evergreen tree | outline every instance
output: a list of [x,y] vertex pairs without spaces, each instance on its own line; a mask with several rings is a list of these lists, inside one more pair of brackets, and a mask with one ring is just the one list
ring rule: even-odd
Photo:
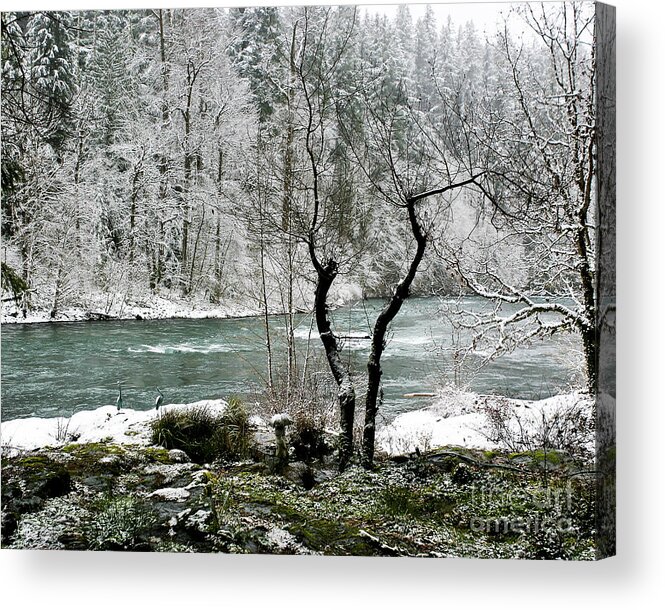
[[94,119],[96,124],[95,135],[99,140],[101,146],[110,147],[116,142],[124,123],[135,120],[135,116],[132,111],[137,107],[137,96],[132,79],[132,71],[130,66],[132,54],[131,39],[128,34],[129,25],[123,12],[104,12],[95,19],[94,26],[96,33],[88,69],[95,102]]
[[285,47],[279,8],[273,7],[258,7],[256,8],[234,8],[229,10],[229,17],[234,37],[229,47],[229,52],[234,67],[240,76],[248,80],[251,91],[256,101],[259,112],[259,118],[262,123],[267,121],[274,113],[277,103],[285,102],[283,85],[288,67],[288,52]]
[[58,151],[62,148],[65,141],[72,132],[73,115],[72,107],[77,90],[77,84],[74,79],[77,60],[73,50],[71,32],[72,16],[71,12],[38,12],[28,21],[26,37],[30,47],[28,62],[30,73],[30,80],[34,89],[35,97],[43,123],[45,141]]

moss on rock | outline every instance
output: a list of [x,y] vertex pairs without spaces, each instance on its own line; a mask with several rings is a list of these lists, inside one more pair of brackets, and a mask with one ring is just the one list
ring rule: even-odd
[[[567,476],[573,463],[561,455],[561,464],[548,470],[546,475],[533,465],[546,456],[536,451],[513,455],[498,451],[490,457],[479,451],[444,448],[400,461],[378,460],[372,472],[353,465],[342,473],[328,472],[324,465],[310,465],[318,482],[310,489],[298,478],[270,474],[262,463],[217,461],[204,470],[192,463],[175,463],[166,448],[93,443],[40,451],[4,461],[3,468],[3,536],[19,527],[21,541],[35,540],[24,532],[48,532],[50,513],[36,492],[24,495],[30,483],[45,494],[75,492],[63,497],[85,517],[84,527],[76,527],[75,519],[53,533],[54,548],[85,548],[139,550],[179,549],[203,552],[437,556],[594,558],[594,478]],[[36,482],[45,478],[60,473],[70,485],[39,488]],[[172,487],[184,492],[176,503],[154,492]],[[570,529],[561,529],[560,523],[569,523]],[[33,511],[28,521],[25,512]]]

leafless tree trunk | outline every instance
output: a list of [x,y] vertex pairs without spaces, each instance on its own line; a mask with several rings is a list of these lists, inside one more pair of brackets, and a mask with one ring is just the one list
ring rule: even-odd
[[427,242],[427,236],[417,215],[416,204],[423,199],[474,183],[481,176],[478,174],[463,181],[407,197],[405,205],[407,212],[411,231],[416,243],[416,251],[410,262],[407,273],[403,279],[397,286],[387,304],[379,314],[373,328],[370,354],[367,362],[368,380],[365,408],[365,418],[363,430],[362,463],[364,467],[369,468],[373,466],[375,444],[376,426],[376,417],[378,410],[378,399],[382,373],[381,364],[381,359],[385,346],[385,336],[390,324],[399,312],[404,302],[408,298],[410,289],[426,250]]
[[293,380],[297,378],[297,364],[294,331],[294,288],[295,272],[294,267],[295,245],[293,237],[293,214],[292,210],[293,202],[294,154],[293,150],[295,130],[294,106],[295,102],[295,87],[297,75],[296,58],[296,42],[297,24],[294,24],[290,49],[287,94],[287,121],[284,164],[284,176],[282,214],[282,228],[287,237],[287,267],[288,271],[287,288],[286,334],[287,342],[287,393],[290,393]]
[[[320,102],[323,84],[323,75],[318,73],[316,83],[311,90],[307,80],[306,72],[302,57],[297,70],[306,106],[305,149],[311,173],[311,188],[313,208],[306,241],[311,262],[316,272],[317,278],[315,290],[314,309],[317,328],[331,372],[338,386],[338,396],[340,411],[339,469],[344,471],[353,454],[353,426],[355,413],[356,397],[353,381],[348,368],[342,360],[337,339],[332,330],[327,301],[329,291],[339,271],[338,261],[331,257],[322,262],[317,251],[317,240],[320,230],[321,198],[320,161],[315,145],[325,141],[323,117],[320,106],[315,109],[315,101]],[[305,8],[301,51],[303,56],[309,47],[309,11]]]

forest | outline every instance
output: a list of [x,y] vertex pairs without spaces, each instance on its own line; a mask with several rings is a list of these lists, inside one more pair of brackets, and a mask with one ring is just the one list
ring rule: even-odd
[[[96,319],[141,317],[165,303],[227,315],[238,311],[263,318],[267,393],[281,396],[274,411],[313,390],[306,384],[309,362],[295,347],[296,315],[308,312],[323,350],[337,412],[337,469],[342,472],[357,459],[367,470],[376,466],[377,418],[383,402],[383,358],[394,321],[410,296],[430,296],[461,300],[447,314],[468,340],[454,356],[484,365],[522,346],[564,335],[571,337],[583,392],[595,390],[598,381],[596,259],[596,98],[595,15],[592,3],[504,4],[493,28],[440,18],[430,5],[415,19],[407,5],[385,14],[367,7],[329,6],[2,13],[2,274],[3,322],[37,315],[58,322],[77,309]],[[367,334],[369,345],[365,371],[351,371],[342,351],[347,338],[331,316],[337,305],[377,297],[383,303]],[[269,319],[283,315],[286,342],[275,341]],[[464,296],[475,296],[487,304],[481,310],[464,307]]]

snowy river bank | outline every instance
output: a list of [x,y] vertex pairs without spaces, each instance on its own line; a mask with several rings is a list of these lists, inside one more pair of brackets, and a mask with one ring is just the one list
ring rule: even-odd
[[[430,406],[399,415],[391,423],[380,427],[377,438],[378,448],[390,455],[410,453],[418,449],[423,451],[442,446],[458,446],[484,450],[505,449],[506,437],[517,443],[537,442],[538,436],[548,429],[553,434],[574,419],[588,423],[587,429],[576,431],[579,442],[590,454],[593,450],[592,402],[587,395],[579,393],[560,395],[538,401],[515,400],[502,397],[452,391],[439,395]],[[68,418],[60,417],[48,418],[32,417],[2,422],[2,447],[5,452],[39,449],[47,446],[56,447],[74,442],[89,443],[104,441],[121,444],[150,445],[150,424],[160,413],[154,410],[144,411],[129,409],[118,409],[111,404],[92,410],[81,410]],[[182,409],[205,408],[214,413],[222,413],[226,407],[225,400],[206,400],[185,404],[172,404],[163,406],[161,411]],[[265,433],[269,427],[260,416],[253,416],[252,424]]]
[[[121,299],[114,295],[100,293],[88,296],[86,304],[59,308],[55,316],[51,315],[50,307],[35,307],[24,314],[18,304],[11,300],[3,302],[0,311],[0,324],[26,324],[56,322],[75,322],[105,320],[221,319],[259,316],[263,314],[263,306],[256,298],[225,299],[223,303],[216,304],[200,299],[185,299],[174,293],[157,294],[148,292],[139,298],[131,299]],[[362,299],[363,295],[362,287],[355,283],[341,283],[331,291],[330,302],[333,307],[341,307],[348,303]],[[268,307],[271,315],[284,315],[283,304]],[[299,308],[306,311],[308,306]]]
[[108,306],[101,301],[92,303],[88,306],[66,307],[59,310],[56,316],[52,318],[49,309],[36,309],[26,312],[25,316],[15,307],[7,303],[3,304],[0,319],[1,324],[27,324],[57,322],[75,322],[105,320],[140,320],[173,319],[239,318],[260,315],[258,308],[235,303],[226,303],[222,306],[196,303],[153,295],[146,299],[135,303],[121,303]]

